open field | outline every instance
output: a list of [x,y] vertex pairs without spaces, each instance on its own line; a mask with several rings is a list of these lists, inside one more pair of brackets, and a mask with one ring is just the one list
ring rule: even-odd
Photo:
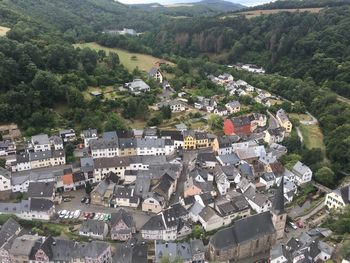
[[301,121],[311,121],[313,120],[310,116],[306,114],[301,114],[291,113],[290,112],[289,117],[300,120]]
[[[116,48],[112,48],[104,47],[96,43],[92,42],[91,43],[75,44],[74,47],[78,47],[83,48],[88,47],[92,49],[99,50],[104,50],[105,52],[109,52],[111,51],[117,53],[122,64],[130,71],[132,71],[137,67],[141,70],[143,70],[147,72],[154,66],[156,62],[163,61],[165,60],[158,58],[157,58],[150,55],[143,54],[130,52],[122,49]],[[166,61],[166,63],[173,64],[173,63]]]
[[0,26],[0,36],[5,36],[6,34],[10,29],[11,28]]
[[250,19],[258,16],[263,15],[275,14],[281,12],[289,12],[293,13],[298,12],[307,12],[316,13],[320,12],[323,8],[303,8],[299,9],[274,9],[260,10],[256,10],[241,12],[230,15],[223,16],[222,19],[228,18],[231,17],[235,17],[239,15],[243,15],[247,18]]
[[309,149],[316,148],[320,148],[324,151],[325,147],[323,140],[323,135],[318,125],[302,125],[301,123],[300,128],[301,132],[303,136],[305,145]]

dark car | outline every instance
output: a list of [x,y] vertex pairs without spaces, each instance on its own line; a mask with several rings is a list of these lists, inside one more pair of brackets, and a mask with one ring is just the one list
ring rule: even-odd
[[85,203],[87,198],[85,197],[84,197],[81,199],[81,203]]

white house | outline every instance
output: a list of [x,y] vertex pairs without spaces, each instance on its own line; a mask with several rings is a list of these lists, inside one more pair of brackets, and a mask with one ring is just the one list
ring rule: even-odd
[[337,189],[326,195],[325,204],[326,205],[328,209],[341,209],[343,208],[350,203],[350,185],[340,188]]
[[98,137],[97,129],[87,129],[89,130],[84,130],[81,135],[81,136],[84,140],[84,145],[86,148],[89,147],[89,143],[91,140],[95,140],[99,138]]
[[299,185],[301,185],[311,181],[312,180],[312,176],[313,174],[311,169],[307,166],[299,161],[293,166],[292,171],[292,173],[296,174],[295,175],[296,183]]
[[0,192],[5,191],[11,191],[11,173],[7,170],[1,167],[0,168]]
[[137,155],[141,156],[144,155],[154,155],[152,156],[160,155],[164,155],[166,154],[165,147],[165,140],[160,138],[154,139],[141,138],[137,138],[136,141],[136,147]]
[[225,106],[228,111],[230,114],[239,112],[240,110],[241,105],[240,104],[238,101],[233,101],[226,103]]
[[48,135],[46,134],[40,134],[31,137],[31,141],[32,147],[33,147],[35,152],[46,151],[50,150],[51,148],[51,146]]

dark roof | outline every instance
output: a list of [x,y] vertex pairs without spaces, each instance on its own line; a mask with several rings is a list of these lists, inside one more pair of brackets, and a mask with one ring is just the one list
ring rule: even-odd
[[165,173],[162,177],[159,183],[155,188],[154,191],[155,191],[159,194],[164,195],[163,197],[168,198],[167,194],[169,189],[174,181],[174,179],[167,173]]
[[112,213],[110,222],[111,226],[113,226],[119,222],[121,219],[128,227],[132,227],[133,225],[133,219],[132,215],[125,210],[123,209],[121,209],[116,212],[117,213]]
[[53,197],[53,196],[55,189],[55,182],[30,182],[28,187],[27,196],[29,198],[46,198]]
[[224,135],[226,136],[222,136],[218,137],[218,140],[219,148],[225,148],[232,147],[232,143],[238,142],[240,139],[240,137],[236,135]]
[[249,116],[240,116],[238,117],[232,118],[231,120],[234,126],[237,127],[249,125],[251,124],[251,117]]
[[195,132],[195,136],[196,140],[204,140],[208,138],[207,135],[207,133],[205,132]]
[[165,230],[165,227],[162,215],[160,214],[152,217],[143,225],[142,230]]
[[45,212],[51,209],[54,205],[55,204],[51,201],[46,199],[38,199],[32,198],[30,201],[30,210],[33,211],[41,211]]
[[107,224],[103,221],[101,221],[89,219],[83,221],[79,229],[79,231],[88,233],[92,233],[98,235],[103,235],[106,225]]
[[350,186],[344,186],[346,187],[342,187],[340,190],[340,193],[343,200],[345,204],[349,204],[350,202]]
[[159,131],[160,137],[165,137],[173,139],[171,140],[183,141],[183,135],[181,131],[175,130],[161,130]]
[[15,235],[21,228],[21,227],[13,218],[9,218],[1,227],[0,234],[0,247],[2,247],[5,243],[9,241],[9,239]]
[[52,259],[53,257],[52,245],[54,241],[54,239],[50,236],[46,238],[40,245],[39,249],[41,249],[46,255],[49,259]]
[[242,243],[259,238],[260,236],[269,235],[275,233],[275,229],[271,219],[271,215],[269,211],[261,213],[252,216],[241,219],[235,222],[236,223],[232,226],[219,231],[212,236],[210,242],[215,248],[220,249],[224,249],[228,247],[236,246],[238,244]]
[[86,181],[85,180],[85,176],[83,172],[76,172],[72,174],[74,184],[76,182]]
[[276,192],[275,197],[273,201],[271,211],[276,214],[279,215],[284,213],[284,178],[283,175],[279,186]]
[[136,139],[134,138],[120,138],[119,141],[119,148],[121,149],[132,148],[136,148],[137,142],[136,144]]
[[123,187],[117,187],[117,188],[114,195],[117,198],[129,198],[129,199],[133,197],[134,195],[134,190],[133,188]]
[[177,203],[173,205],[168,209],[172,209],[174,212],[176,217],[179,218],[180,218],[184,216],[188,215],[188,211],[179,203]]
[[217,162],[217,160],[215,154],[212,152],[205,152],[203,153],[199,153],[197,157],[197,160],[201,162]]

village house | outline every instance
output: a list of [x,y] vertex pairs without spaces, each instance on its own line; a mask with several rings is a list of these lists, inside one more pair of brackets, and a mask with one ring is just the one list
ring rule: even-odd
[[79,235],[96,239],[104,240],[107,236],[108,232],[108,225],[103,221],[88,219],[83,221],[79,229]]
[[87,129],[89,130],[84,130],[81,134],[81,138],[83,138],[84,142],[84,147],[89,148],[87,147],[91,147],[90,146],[89,142],[92,140],[94,140],[98,139],[98,136],[97,129]]
[[135,193],[135,188],[130,186],[131,187],[121,186],[116,186],[114,190],[114,193],[110,203],[111,206],[118,207],[122,206],[123,207],[130,207],[137,208],[139,204],[139,198]]
[[264,141],[269,144],[276,143],[281,143],[284,139],[284,137],[285,133],[284,128],[278,127],[279,128],[272,129],[268,129],[263,133],[265,134]]
[[129,91],[130,92],[136,95],[138,95],[142,93],[149,92],[151,87],[142,80],[140,79],[136,79],[129,83],[126,83],[125,86]]
[[224,136],[219,136],[216,138],[214,140],[212,144],[213,150],[215,152],[219,155],[231,154],[233,150],[232,144],[238,142],[240,139],[240,137],[236,135],[226,135]]
[[142,211],[154,213],[158,213],[161,212],[165,205],[165,201],[164,197],[154,193],[150,192],[145,196],[145,197],[142,203]]
[[29,198],[27,199],[36,198],[45,199],[49,200],[53,202],[55,201],[55,194],[56,186],[56,182],[52,181],[53,182],[30,182],[28,186],[28,189],[26,195]]
[[281,127],[283,127],[287,133],[290,133],[292,130],[292,124],[289,119],[286,113],[283,109],[277,110],[276,117]]
[[210,98],[198,97],[198,101],[194,103],[194,107],[197,109],[203,110],[208,112],[209,113],[213,112],[216,108],[217,106],[217,102],[212,98]]
[[207,206],[199,213],[198,218],[199,221],[203,227],[207,232],[222,227],[224,224],[223,218],[216,213],[214,209],[208,206]]
[[163,77],[162,74],[158,68],[154,67],[152,67],[148,73],[148,77],[154,79],[160,83],[164,82],[163,81]]
[[110,206],[110,202],[113,196],[115,189],[116,185],[119,183],[119,179],[120,179],[115,173],[111,172],[92,190],[92,191],[90,195],[91,197],[91,204],[95,205],[99,205]]
[[228,112],[231,114],[239,112],[241,110],[241,106],[239,102],[237,101],[233,101],[226,103],[225,106]]
[[326,205],[328,209],[333,209],[338,210],[342,209],[350,203],[350,186],[348,185],[337,189],[326,195],[325,204]]
[[299,161],[293,166],[292,171],[292,172],[295,176],[296,182],[298,185],[301,185],[311,181],[312,180],[312,176],[313,174],[311,169],[307,166]]
[[16,155],[16,144],[10,140],[3,140],[5,141],[0,141],[0,156]]
[[10,249],[14,240],[18,237],[22,230],[22,228],[14,219],[10,218],[1,226],[0,233],[0,262],[5,263],[9,263],[11,262],[10,253]]
[[111,239],[114,240],[125,241],[131,239],[133,234],[136,232],[135,223],[133,219],[132,215],[125,210],[123,209],[119,209],[116,213],[112,213],[111,216],[110,224],[111,228]]
[[100,158],[104,157],[109,158],[114,157],[119,155],[119,143],[117,137],[115,133],[115,137],[111,138],[98,138],[91,140],[91,139],[87,141],[88,144],[90,148],[92,157],[95,158]]
[[258,192],[254,189],[250,187],[247,191],[244,192],[244,196],[245,196],[252,209],[257,213],[260,213],[269,211],[271,209],[272,203],[267,196]]
[[227,115],[228,113],[228,111],[226,107],[222,106],[217,106],[216,110],[215,108],[214,110],[214,114],[215,114],[222,117]]
[[233,190],[233,191],[228,192],[225,196],[218,197],[215,201],[215,207],[214,207],[217,212],[223,219],[223,221],[224,225],[228,225],[232,223],[233,220],[240,218],[244,218],[250,215],[251,213],[251,209],[249,204],[243,195]]
[[168,107],[168,105],[172,113],[182,112],[186,110],[186,106],[185,105],[182,101],[178,100],[172,100],[168,101],[164,101],[157,104],[158,111],[159,110],[163,107]]
[[11,192],[11,172],[10,172],[4,168],[0,167],[0,191],[1,193],[6,192]]
[[167,173],[165,173],[161,178],[158,184],[153,188],[153,192],[159,195],[164,198],[164,199],[167,203],[170,199],[173,192],[174,193],[176,189],[176,180]]
[[182,149],[184,145],[184,139],[183,135],[181,131],[173,130],[160,130],[159,133],[159,137],[164,139],[171,140],[172,140],[176,149]]
[[59,136],[62,138],[63,142],[72,142],[76,141],[76,135],[74,129],[65,129],[67,130],[63,130],[59,131]]
[[54,216],[55,212],[55,207],[53,202],[49,200],[43,199],[36,199],[32,198],[29,200],[23,200],[18,203],[0,203],[0,214],[13,214],[22,219],[27,220],[38,220],[49,221]]

